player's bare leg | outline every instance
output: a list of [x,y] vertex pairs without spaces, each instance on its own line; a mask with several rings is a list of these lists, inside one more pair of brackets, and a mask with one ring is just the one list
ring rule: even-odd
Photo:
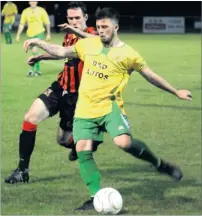
[[141,141],[136,139],[132,139],[131,136],[127,135],[128,134],[124,134],[114,138],[114,142],[118,147],[122,149],[126,152],[137,158],[141,159],[150,163],[156,168],[158,172],[169,175],[170,176],[175,180],[178,181],[180,181],[183,175],[179,167],[173,165],[163,160],[158,158],[147,146],[146,144]]
[[24,117],[24,121],[22,127],[22,131],[19,138],[19,161],[18,168],[9,176],[5,179],[5,182],[10,184],[22,182],[28,182],[29,180],[29,173],[28,175],[29,168],[29,164],[31,156],[32,153],[35,145],[35,140],[37,128],[37,125],[42,121],[48,118],[49,116],[49,112],[45,105],[41,99],[37,98],[33,103],[30,108],[28,112],[26,113]]

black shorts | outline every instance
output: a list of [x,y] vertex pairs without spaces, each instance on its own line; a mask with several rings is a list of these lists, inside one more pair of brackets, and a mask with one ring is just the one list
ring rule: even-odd
[[49,116],[51,117],[53,116],[59,112],[60,114],[60,127],[65,131],[72,131],[73,123],[74,111],[75,113],[76,104],[78,97],[78,93],[69,93],[64,90],[59,86],[58,82],[54,82],[51,86],[44,91],[38,98],[40,98],[44,103],[49,111]]

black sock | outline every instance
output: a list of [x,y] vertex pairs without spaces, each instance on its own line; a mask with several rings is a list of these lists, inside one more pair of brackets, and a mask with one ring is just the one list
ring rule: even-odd
[[35,144],[36,131],[26,131],[24,129],[20,135],[19,142],[19,156],[20,158],[18,167],[22,170],[24,171],[24,170],[29,168],[29,164],[31,155],[33,151]]
[[135,157],[151,163],[152,164],[156,167],[160,166],[159,165],[159,160],[151,151],[144,142],[141,141],[136,139],[132,139],[132,143],[130,147],[130,148],[124,150],[128,153]]
[[65,144],[59,144],[62,146],[68,149],[76,150],[75,149],[75,145],[73,141],[71,143]]

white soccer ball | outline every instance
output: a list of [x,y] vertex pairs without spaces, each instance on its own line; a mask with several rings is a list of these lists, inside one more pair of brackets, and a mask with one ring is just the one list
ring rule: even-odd
[[119,213],[121,210],[123,206],[123,202],[121,194],[116,190],[112,188],[104,188],[100,190],[95,194],[93,203],[94,205],[95,210],[100,213],[107,214],[111,214],[115,215]]

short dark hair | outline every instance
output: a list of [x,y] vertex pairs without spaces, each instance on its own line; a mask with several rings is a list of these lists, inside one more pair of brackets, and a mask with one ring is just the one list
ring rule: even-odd
[[108,18],[114,20],[118,23],[119,23],[120,16],[119,12],[115,9],[111,7],[106,7],[101,9],[99,8],[97,9],[95,14],[96,20],[99,20],[104,18]]
[[68,3],[67,7],[67,11],[68,9],[81,8],[82,11],[84,15],[87,14],[87,8],[85,3],[78,1],[70,1],[72,2]]

